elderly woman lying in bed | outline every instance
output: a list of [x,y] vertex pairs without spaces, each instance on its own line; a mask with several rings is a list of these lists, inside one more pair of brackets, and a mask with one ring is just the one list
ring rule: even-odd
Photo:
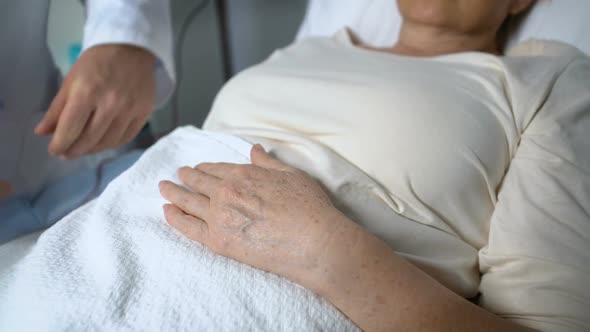
[[[389,49],[367,49],[345,31],[330,39],[310,39],[275,53],[268,61],[237,76],[221,91],[204,129],[222,131],[256,143],[251,151],[251,164],[206,163],[178,169],[179,183],[160,181],[160,193],[170,204],[164,205],[164,217],[172,227],[216,253],[284,277],[321,295],[364,331],[400,331],[563,330],[588,330],[590,239],[590,61],[574,48],[554,42],[527,42],[502,55],[497,35],[506,19],[527,9],[531,0],[425,1],[399,0],[399,8],[404,20],[398,44]],[[191,142],[170,139],[159,148],[165,158]],[[139,209],[120,201],[108,209]],[[277,155],[272,158],[260,144]],[[186,298],[203,296],[187,292]],[[132,184],[133,168],[128,175]]]

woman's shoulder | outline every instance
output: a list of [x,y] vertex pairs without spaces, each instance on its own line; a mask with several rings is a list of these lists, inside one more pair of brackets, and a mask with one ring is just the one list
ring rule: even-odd
[[[528,40],[507,50],[502,60],[507,72],[506,80],[508,93],[516,126],[521,134],[534,122],[539,122],[549,113],[558,112],[558,109],[548,109],[549,101],[562,98],[555,93],[560,87],[580,85],[588,87],[590,83],[590,72],[583,77],[583,73],[571,70],[572,66],[576,66],[580,68],[590,68],[590,58],[577,48],[561,42],[546,40]],[[581,95],[571,95],[572,98],[580,99]]]
[[[527,128],[527,134],[551,135],[571,137],[583,133],[585,137],[590,130],[590,58],[574,48],[564,49],[566,53],[562,67],[552,80],[550,89],[546,94],[542,104]],[[582,140],[588,140],[581,137]]]
[[537,56],[560,57],[570,58],[587,57],[586,54],[574,46],[563,42],[552,40],[530,39],[513,46],[506,50],[505,54],[509,57],[530,56]]

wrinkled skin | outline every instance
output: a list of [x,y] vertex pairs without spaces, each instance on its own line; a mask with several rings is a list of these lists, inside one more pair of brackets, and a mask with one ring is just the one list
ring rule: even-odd
[[292,168],[273,158],[257,145],[252,150],[252,165],[217,164],[205,163],[194,168],[184,167],[178,171],[180,179],[189,190],[170,182],[164,181],[160,184],[161,195],[172,203],[164,207],[166,220],[175,228],[191,239],[200,242],[215,252],[267,271],[296,278],[303,271],[314,269],[321,265],[321,253],[330,243],[342,224],[339,211],[333,206],[328,196],[316,181],[302,171]]
[[125,45],[102,45],[90,48],[81,55],[72,68],[45,116],[35,129],[35,133],[42,136],[53,134],[49,147],[49,153],[67,158],[77,158],[86,154],[96,153],[121,146],[129,142],[137,135],[152,113],[155,92],[154,57],[150,52],[137,47]]

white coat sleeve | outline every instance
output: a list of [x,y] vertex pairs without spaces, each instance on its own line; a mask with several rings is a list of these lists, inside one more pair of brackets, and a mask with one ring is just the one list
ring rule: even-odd
[[488,245],[480,251],[480,267],[482,275],[480,305],[502,317],[541,331],[590,331],[590,77],[590,59],[579,55],[556,80],[546,100],[522,134],[520,143],[500,189],[498,200],[491,222]]
[[169,0],[86,0],[86,22],[84,30],[83,50],[89,49],[94,46],[105,44],[126,44],[141,47],[150,51],[158,59],[155,65],[156,75],[156,88],[155,107],[158,108],[164,104],[172,93],[175,85],[175,71],[173,53],[173,46]]

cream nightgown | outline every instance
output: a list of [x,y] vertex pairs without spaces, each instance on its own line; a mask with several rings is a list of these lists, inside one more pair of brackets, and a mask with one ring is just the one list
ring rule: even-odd
[[[396,216],[376,217],[376,208],[359,207],[355,220],[385,240],[396,250],[464,297],[473,298],[479,294],[479,304],[497,314],[531,327],[548,330],[590,329],[590,60],[572,47],[557,43],[532,41],[515,48],[505,57],[473,52],[426,58],[398,56],[355,47],[346,30],[331,39],[311,39],[277,52],[267,61],[238,75],[221,92],[205,125],[205,129],[221,130],[266,143],[279,156],[327,183],[336,199],[347,196],[349,202],[366,202],[367,191],[387,204]],[[369,180],[353,176],[354,171],[340,171],[347,162],[357,167]]]

